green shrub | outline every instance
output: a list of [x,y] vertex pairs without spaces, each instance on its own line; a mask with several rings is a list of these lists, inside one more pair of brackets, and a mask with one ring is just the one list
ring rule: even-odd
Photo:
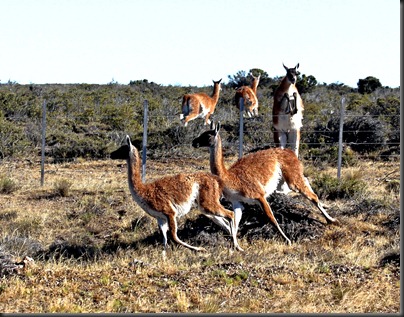
[[111,142],[105,140],[109,140],[109,135],[104,131],[100,131],[97,133],[75,133],[69,132],[65,133],[62,131],[57,131],[48,138],[50,139],[49,144],[51,144],[47,150],[46,155],[48,157],[52,157],[56,162],[70,160],[81,157],[84,158],[89,158],[98,159],[107,157],[113,146],[116,146]]
[[321,199],[327,199],[331,200],[353,198],[364,193],[366,185],[360,178],[360,173],[358,172],[356,173],[349,173],[340,179],[327,174],[321,174],[315,177],[312,183],[313,189],[319,197]]
[[[369,153],[381,149],[385,146],[387,138],[387,130],[386,125],[377,118],[373,118],[369,116],[358,116],[354,117],[347,117],[343,126],[343,142],[348,145],[354,150],[360,153]],[[330,119],[326,125],[319,124],[314,127],[314,133],[306,137],[305,141],[311,143],[315,149],[316,148],[331,144],[336,144],[338,147],[340,128],[340,118],[335,117]]]
[[21,124],[11,121],[7,119],[2,116],[2,112],[0,110],[0,159],[2,158],[20,155],[25,151],[29,144],[29,141],[27,140],[27,136]]
[[[337,166],[338,160],[338,155],[339,145],[324,145],[320,147],[314,147],[310,148],[308,144],[302,143],[300,150],[301,156],[306,160],[314,161],[316,165],[321,166]],[[357,152],[354,151],[348,146],[343,147],[341,165],[345,167],[351,167],[356,165],[359,157]]]
[[15,191],[16,191],[18,187],[15,181],[10,178],[6,177],[0,177],[0,193],[5,194],[10,194]]

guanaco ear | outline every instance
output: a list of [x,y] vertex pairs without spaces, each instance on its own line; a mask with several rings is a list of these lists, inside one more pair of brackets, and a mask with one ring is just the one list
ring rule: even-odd
[[295,67],[295,69],[298,69],[299,67],[299,62]]
[[287,72],[288,70],[288,69],[283,63],[283,67],[284,67]]
[[221,126],[220,122],[218,122],[215,129],[215,134],[217,135],[219,132]]

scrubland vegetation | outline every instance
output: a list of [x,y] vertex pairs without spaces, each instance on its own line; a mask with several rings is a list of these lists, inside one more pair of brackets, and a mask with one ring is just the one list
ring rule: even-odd
[[[254,206],[245,206],[238,236],[245,253],[231,251],[231,238],[220,228],[195,210],[180,221],[179,235],[182,240],[207,248],[207,252],[194,252],[177,245],[170,239],[166,257],[162,256],[162,239],[155,220],[145,214],[131,199],[127,184],[126,163],[109,160],[108,154],[120,145],[124,135],[129,134],[136,145],[141,146],[143,127],[143,100],[149,100],[149,112],[146,181],[181,172],[209,171],[209,158],[206,149],[193,149],[190,141],[205,128],[199,120],[192,121],[186,129],[179,124],[179,113],[182,94],[197,91],[211,92],[211,87],[162,86],[143,80],[124,85],[113,83],[105,85],[20,85],[16,83],[0,84],[0,304],[1,312],[143,312],[240,313],[400,313],[400,207],[399,88],[373,87],[374,79],[358,83],[358,90],[339,84],[317,84],[313,75],[300,77],[305,110],[302,134],[301,157],[308,178],[314,190],[328,207],[329,214],[341,222],[340,226],[326,224],[320,213],[299,195],[273,195],[268,200],[282,229],[293,242],[289,247],[261,210]],[[271,94],[279,79],[263,76],[258,89],[260,117],[244,120],[244,153],[273,145],[271,126]],[[233,102],[234,87],[243,83],[246,74],[241,72],[232,77],[223,88],[213,119],[221,122],[226,165],[237,160],[238,147],[239,113]],[[344,144],[341,180],[336,177],[341,96],[346,98],[346,116],[344,122]],[[40,158],[42,103],[45,99],[47,112],[46,151],[44,186],[40,185]]]

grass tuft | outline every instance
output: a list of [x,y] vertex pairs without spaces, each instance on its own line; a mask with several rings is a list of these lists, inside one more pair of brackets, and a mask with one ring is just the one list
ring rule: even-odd
[[12,179],[8,177],[2,176],[0,178],[0,193],[3,194],[10,194],[14,192],[18,189],[18,186],[16,182]]
[[70,190],[72,186],[72,181],[65,179],[59,179],[61,180],[57,180],[54,185],[55,193],[60,196],[62,197],[66,197],[69,196]]

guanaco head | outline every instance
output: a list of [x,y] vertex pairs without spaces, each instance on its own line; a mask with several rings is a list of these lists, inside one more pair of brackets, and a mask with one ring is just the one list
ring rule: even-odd
[[258,83],[260,79],[260,74],[257,76],[255,76],[251,74],[252,78],[253,78],[253,82],[254,82]]
[[204,132],[192,141],[192,146],[196,148],[201,147],[211,147],[215,145],[216,140],[216,136],[218,135],[220,128],[220,122],[215,126],[214,122],[212,121],[210,126],[210,130],[208,130]]
[[251,74],[251,75],[253,79],[251,85],[252,90],[253,88],[254,93],[256,93],[257,89],[260,79],[260,74],[257,76],[255,76]]
[[133,154],[134,158],[138,157],[138,153],[136,147],[132,145],[130,138],[127,134],[124,140],[126,140],[126,144],[122,145],[121,147],[114,151],[110,154],[110,158],[114,160],[121,159],[126,160],[130,158],[130,154]]
[[221,90],[221,86],[220,83],[222,79],[221,79],[217,81],[212,80],[214,84],[214,88],[216,88],[217,85],[218,87],[219,92]]
[[294,68],[290,68],[286,67],[283,63],[283,66],[287,72],[286,75],[287,80],[293,84],[295,84],[297,79],[297,77],[300,73],[297,70],[299,66],[299,62]]

